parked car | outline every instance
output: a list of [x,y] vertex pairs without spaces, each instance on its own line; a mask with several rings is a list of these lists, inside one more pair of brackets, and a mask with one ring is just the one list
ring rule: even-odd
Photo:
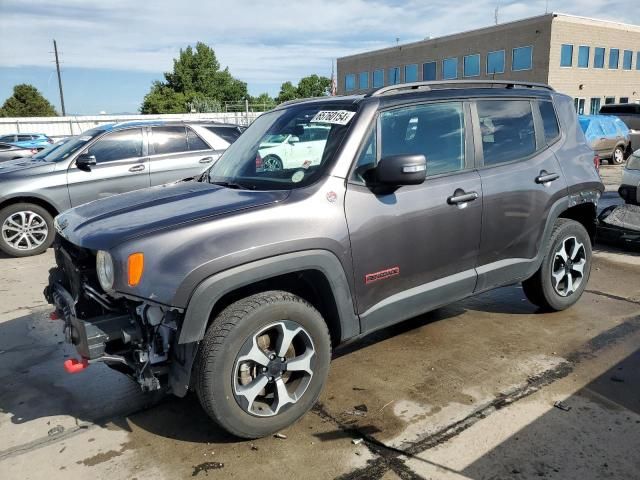
[[0,143],[0,162],[18,159],[31,156],[38,152],[38,150],[34,148],[30,148],[20,147],[12,144],[4,143]]
[[[543,85],[500,81],[477,82],[433,82],[385,87],[365,95],[321,98],[282,105],[260,116],[205,174],[195,180],[123,194],[76,207],[56,217],[55,267],[44,296],[53,306],[81,357],[64,363],[71,374],[99,361],[132,376],[145,391],[167,389],[179,397],[194,388],[207,414],[224,429],[242,438],[262,437],[285,428],[309,410],[317,400],[327,376],[333,346],[481,292],[522,281],[525,295],[543,310],[563,310],[574,304],[585,290],[590,274],[597,202],[604,189],[594,163],[595,157],[579,127],[572,99]],[[264,169],[259,153],[266,142],[320,126],[328,130],[323,147],[279,170]]]
[[45,134],[37,133],[17,133],[15,134],[4,135],[0,136],[0,142],[5,143],[9,143],[20,147],[34,149],[41,149],[46,147],[54,141]]
[[601,160],[607,160],[613,164],[622,164],[630,152],[630,132],[627,126],[618,118],[614,116],[594,115],[589,116],[579,116],[579,122],[590,146],[599,155]]
[[330,129],[327,125],[300,126],[294,127],[294,132],[289,133],[268,135],[260,146],[259,154],[262,159],[264,171],[296,168],[306,163],[307,166],[316,165],[320,163]]
[[631,144],[631,149],[634,151],[640,149],[640,104],[636,103],[625,103],[623,104],[607,104],[602,106],[599,111],[600,115],[613,115],[619,117],[627,126],[630,130]]
[[54,238],[53,217],[66,209],[94,200],[129,191],[172,182],[183,178],[201,175],[229,145],[231,138],[225,139],[213,132],[223,128],[225,133],[240,131],[237,126],[202,122],[198,123],[143,121],[103,125],[84,132],[38,158],[22,159],[0,163],[0,250],[11,256],[26,256],[41,253],[49,247]]
[[627,160],[623,173],[620,187],[618,191],[620,196],[624,199],[626,203],[631,204],[640,205],[640,150],[636,150]]

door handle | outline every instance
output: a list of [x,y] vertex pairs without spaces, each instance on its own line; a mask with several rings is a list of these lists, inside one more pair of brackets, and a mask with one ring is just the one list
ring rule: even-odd
[[540,172],[540,175],[535,178],[535,182],[539,184],[547,184],[558,179],[559,178],[559,174],[555,173],[549,173],[544,170]]
[[129,170],[131,172],[137,172],[145,170],[145,165],[144,165],[141,164],[130,167]]
[[210,163],[213,161],[213,157],[205,157],[201,159],[198,162],[203,164]]
[[477,192],[474,191],[466,193],[461,189],[457,189],[454,193],[454,195],[447,198],[447,203],[451,205],[459,205],[468,203],[468,202],[476,200],[479,196]]

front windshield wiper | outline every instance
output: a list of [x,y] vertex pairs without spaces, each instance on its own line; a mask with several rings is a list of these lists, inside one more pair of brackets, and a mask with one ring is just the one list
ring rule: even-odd
[[213,181],[209,183],[216,185],[221,186],[226,188],[244,190],[242,189],[248,189],[252,190],[256,188],[253,186],[249,186],[238,183],[225,181]]

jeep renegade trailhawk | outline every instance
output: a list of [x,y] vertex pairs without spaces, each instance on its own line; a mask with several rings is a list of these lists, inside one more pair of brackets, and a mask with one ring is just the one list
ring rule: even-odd
[[[542,85],[507,82],[429,82],[386,87],[362,96],[321,98],[286,104],[260,116],[203,176],[199,178],[119,195],[79,206],[56,217],[56,262],[45,295],[63,321],[67,337],[76,347],[81,358],[66,361],[67,371],[78,372],[99,361],[132,376],[146,390],[167,390],[180,397],[193,388],[207,413],[223,428],[240,437],[261,437],[287,427],[313,406],[327,377],[333,346],[489,289],[522,281],[526,297],[544,310],[563,310],[578,301],[589,279],[597,200],[604,189],[575,113],[572,99]],[[276,162],[272,156],[287,147],[270,148],[275,138],[293,139],[297,154]]]

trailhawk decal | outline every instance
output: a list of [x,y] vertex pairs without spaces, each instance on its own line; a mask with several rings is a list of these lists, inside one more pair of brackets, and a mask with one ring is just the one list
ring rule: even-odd
[[400,271],[399,267],[391,267],[393,268],[386,269],[378,272],[367,274],[365,276],[365,284],[369,284],[377,281],[387,279],[399,275]]
[[344,110],[337,111],[319,111],[310,121],[310,123],[325,123],[332,124],[345,125],[349,123],[349,122],[355,114],[355,112]]

